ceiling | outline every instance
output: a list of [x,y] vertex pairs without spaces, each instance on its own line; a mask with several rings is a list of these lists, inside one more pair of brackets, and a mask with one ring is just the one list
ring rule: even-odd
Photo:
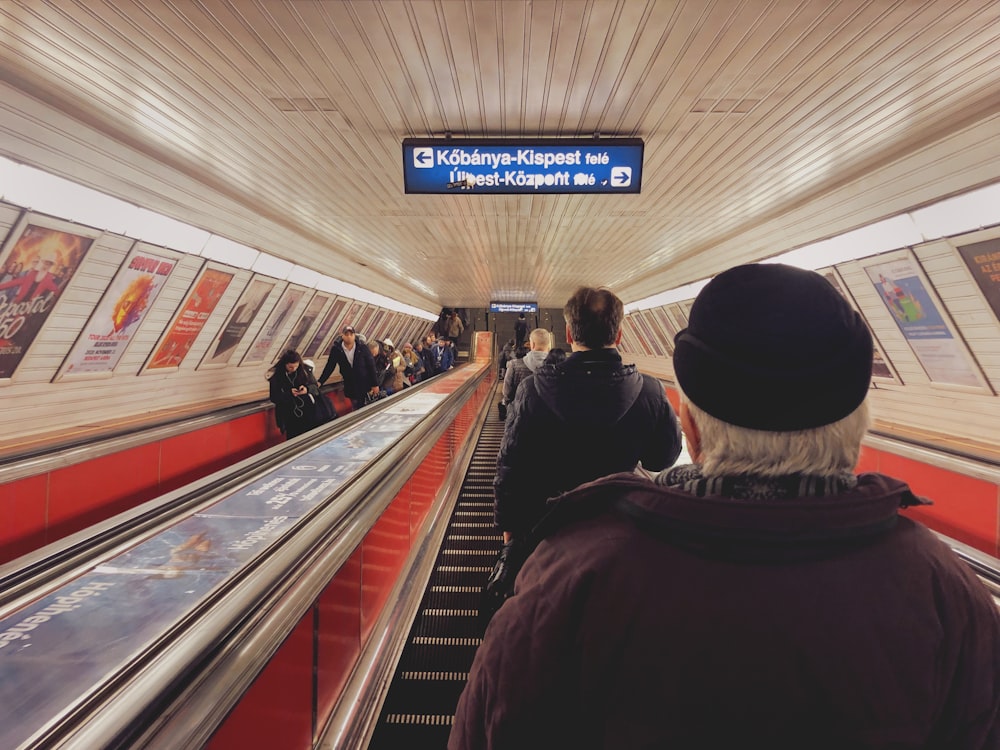
[[[308,267],[419,307],[480,306],[492,299],[532,300],[558,307],[580,283],[609,285],[628,302],[710,275],[730,263],[753,260],[863,223],[1000,174],[998,165],[914,192],[901,191],[889,166],[915,159],[926,168],[933,144],[977,123],[1000,122],[1000,7],[996,0],[384,0],[78,0],[0,2],[0,152]],[[403,194],[401,140],[449,135],[453,137],[634,137],[645,141],[642,193],[620,195]],[[806,205],[837,207],[835,219],[796,220]]]

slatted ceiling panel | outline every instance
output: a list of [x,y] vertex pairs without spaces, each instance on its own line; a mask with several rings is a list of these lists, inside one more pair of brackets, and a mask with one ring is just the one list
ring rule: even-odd
[[[127,48],[132,39],[101,29],[122,51],[92,47],[130,73],[94,81],[94,92],[113,91],[117,81],[152,81],[142,95],[144,105],[175,122],[213,128],[199,135],[226,164],[255,164],[233,175],[226,189],[243,189],[243,205],[277,206],[282,196],[294,213],[269,216],[276,224],[294,224],[313,241],[298,256],[306,261],[330,263],[324,243],[353,258],[367,248],[377,258],[399,254],[407,241],[364,217],[379,201],[401,205],[414,198],[398,196],[398,137],[487,124],[484,132],[509,131],[508,122],[537,123],[535,132],[580,127],[639,134],[648,140],[646,190],[632,202],[674,206],[678,219],[656,229],[656,238],[638,222],[635,273],[620,276],[622,292],[689,273],[687,261],[723,233],[738,234],[762,213],[835,181],[847,165],[867,165],[876,150],[921,136],[983,100],[995,78],[991,3],[879,7],[859,1],[834,5],[811,3],[534,3],[206,3],[193,6],[105,3],[59,8],[70,28],[71,15],[96,28],[98,15],[113,26],[130,28],[155,55]],[[277,94],[335,100],[350,133],[328,132],[322,112],[285,114],[280,120],[271,100]],[[471,289],[421,274],[412,264],[395,278],[469,294]],[[511,264],[496,263],[473,292],[487,298]],[[583,239],[608,246],[622,233],[621,222],[607,223]],[[750,110],[741,116],[690,113],[700,99],[717,103],[712,108]],[[566,295],[568,268],[541,294]],[[337,231],[332,217],[361,217],[354,232]],[[338,164],[362,164],[369,179],[364,185]],[[580,201],[577,216],[621,200]],[[505,254],[505,243],[480,242],[491,257]],[[459,215],[477,210],[468,200],[447,203]],[[218,168],[210,163],[182,165],[196,175]],[[146,149],[165,148],[150,135]],[[245,143],[247,155],[225,152]]]

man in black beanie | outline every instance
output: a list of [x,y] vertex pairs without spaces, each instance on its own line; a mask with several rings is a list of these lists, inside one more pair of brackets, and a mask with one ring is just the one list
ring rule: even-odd
[[774,263],[735,267],[715,277],[695,299],[688,327],[675,337],[674,369],[681,396],[680,416],[694,463],[649,476],[628,473],[597,480],[559,497],[543,523],[544,538],[521,569],[514,594],[495,615],[480,646],[455,715],[449,748],[766,748],[776,750],[863,748],[997,749],[1000,738],[1000,615],[984,584],[931,531],[906,517],[905,508],[922,503],[902,481],[881,474],[853,474],[869,419],[866,400],[872,366],[872,342],[866,324],[821,275]]

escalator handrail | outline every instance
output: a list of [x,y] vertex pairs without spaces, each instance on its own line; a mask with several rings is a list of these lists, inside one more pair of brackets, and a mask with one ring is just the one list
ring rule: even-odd
[[[272,606],[284,596],[297,578],[287,574],[292,569],[301,577],[322,555],[328,580],[351,553],[435,443],[453,421],[486,372],[485,368],[480,374],[459,385],[454,394],[432,409],[426,418],[368,464],[363,471],[337,489],[325,504],[310,514],[308,523],[303,519],[286,538],[272,546],[199,607],[197,612],[149,647],[140,658],[53,723],[46,735],[35,740],[45,747],[125,747],[131,744],[140,724],[162,713],[151,706],[178,692],[199,664],[221,651],[235,647],[229,638],[243,622],[260,615],[265,599]],[[288,461],[306,448],[295,440],[278,447]],[[303,613],[314,600],[296,595],[293,600]],[[273,638],[275,650],[288,633],[288,629]],[[379,409],[369,407],[362,411],[364,419]],[[254,654],[266,663],[269,654]]]

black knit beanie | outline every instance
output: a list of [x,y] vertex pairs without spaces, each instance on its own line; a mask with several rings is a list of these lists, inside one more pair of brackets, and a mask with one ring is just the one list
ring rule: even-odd
[[820,274],[780,264],[753,264],[732,268],[716,276],[697,296],[691,309],[688,327],[676,334],[673,361],[677,382],[691,402],[709,414],[729,424],[766,431],[792,431],[822,426],[846,417],[862,403],[870,386],[873,353],[872,338],[866,324],[836,289]]

